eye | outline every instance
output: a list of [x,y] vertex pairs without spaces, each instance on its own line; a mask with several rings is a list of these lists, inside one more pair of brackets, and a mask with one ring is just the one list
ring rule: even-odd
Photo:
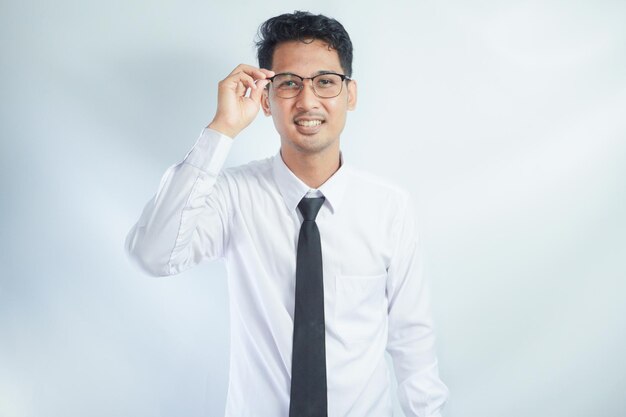
[[284,81],[280,81],[278,85],[278,88],[283,89],[292,89],[299,88],[299,86],[297,82],[293,80],[282,80]]
[[331,87],[337,84],[338,80],[338,78],[333,76],[323,76],[325,77],[320,77],[316,79],[316,84],[318,87],[325,88]]

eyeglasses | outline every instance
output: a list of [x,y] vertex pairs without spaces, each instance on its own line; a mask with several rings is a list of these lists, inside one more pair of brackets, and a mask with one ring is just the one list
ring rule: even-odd
[[316,95],[321,98],[333,98],[338,96],[342,90],[344,80],[350,81],[350,78],[342,74],[328,72],[305,78],[291,73],[281,73],[269,78],[277,96],[281,98],[292,98],[297,96],[303,89],[305,80],[311,80],[311,84]]

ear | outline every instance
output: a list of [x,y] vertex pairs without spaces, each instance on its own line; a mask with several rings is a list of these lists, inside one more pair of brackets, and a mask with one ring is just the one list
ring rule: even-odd
[[266,87],[262,93],[261,100],[261,106],[266,117],[271,115],[270,101],[269,98],[269,91],[267,87]]
[[348,101],[348,110],[352,111],[356,108],[357,98],[357,84],[356,80],[351,80],[347,83]]

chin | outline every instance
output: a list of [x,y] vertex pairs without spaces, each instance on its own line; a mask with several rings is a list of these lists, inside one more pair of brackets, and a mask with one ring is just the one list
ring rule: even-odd
[[319,153],[331,147],[334,141],[326,138],[321,137],[317,135],[307,136],[303,136],[299,135],[293,140],[287,140],[288,145],[294,148],[297,152],[308,154],[312,154]]

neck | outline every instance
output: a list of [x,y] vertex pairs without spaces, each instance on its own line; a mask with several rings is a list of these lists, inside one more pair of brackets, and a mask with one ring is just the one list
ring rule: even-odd
[[308,153],[304,153],[282,145],[281,150],[281,156],[286,166],[302,181],[311,188],[317,189],[329,179],[340,167],[340,154],[338,146],[334,147],[330,147],[320,152]]

